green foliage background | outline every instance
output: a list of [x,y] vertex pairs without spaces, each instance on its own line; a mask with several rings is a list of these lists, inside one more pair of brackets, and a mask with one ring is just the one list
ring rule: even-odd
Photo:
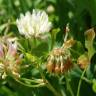
[[[63,43],[63,38],[64,30],[68,22],[70,25],[71,34],[76,40],[80,41],[84,46],[84,32],[88,29],[92,27],[96,28],[95,27],[96,23],[96,0],[0,0],[0,34],[1,36],[9,32],[11,32],[16,35],[19,36],[16,26],[13,25],[9,28],[7,29],[10,31],[6,31],[4,34],[4,27],[9,21],[9,24],[15,22],[15,20],[19,17],[20,13],[24,13],[27,11],[33,12],[31,11],[34,9],[42,9],[46,11],[48,6],[51,5],[53,6],[55,10],[53,13],[49,13],[49,18],[53,23],[54,28],[60,28],[60,32],[57,34],[56,38],[56,42],[61,44],[62,41]],[[24,86],[19,84],[13,80],[11,79],[13,81],[8,83],[2,82],[6,85],[3,85],[1,82],[0,86],[0,96],[46,96],[53,96],[53,94],[46,88],[30,88],[24,87]],[[92,85],[89,84],[84,81],[83,80],[80,92],[80,96],[96,96],[96,92],[95,94],[92,89]],[[78,74],[76,72],[76,75],[73,75],[71,84],[74,92],[76,95],[79,78],[77,75],[81,75],[81,71],[78,71]],[[93,63],[91,71],[92,71],[91,74],[95,79],[96,77],[96,54],[95,54],[92,59],[92,63]],[[53,77],[51,81],[51,79],[48,80],[57,88],[58,91],[59,87],[62,87],[65,91],[66,87],[64,86],[59,86],[58,82],[60,81],[56,80],[57,77]],[[96,39],[95,37],[94,46],[96,50]],[[65,96],[70,96],[70,95],[67,91],[67,95]],[[81,51],[83,49],[77,49]],[[30,75],[28,72],[27,75]],[[8,79],[10,79],[9,77]],[[90,77],[91,79],[91,76]]]

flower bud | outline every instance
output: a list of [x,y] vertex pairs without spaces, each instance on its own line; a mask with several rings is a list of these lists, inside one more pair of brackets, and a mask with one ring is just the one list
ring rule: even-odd
[[85,54],[81,55],[78,59],[77,62],[80,66],[80,68],[85,69],[90,63],[88,57],[89,56],[87,56]]
[[88,30],[85,32],[86,39],[89,40],[93,40],[94,39],[96,34],[95,33],[94,29],[92,28]]

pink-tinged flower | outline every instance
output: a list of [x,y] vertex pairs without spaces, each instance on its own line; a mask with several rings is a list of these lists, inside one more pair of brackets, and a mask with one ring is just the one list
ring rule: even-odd
[[6,76],[11,75],[17,77],[21,76],[20,75],[19,73],[20,65],[19,65],[21,60],[19,55],[17,51],[17,42],[16,41],[12,41],[8,40],[11,38],[3,38],[2,36],[2,39],[0,47],[0,68],[1,72],[0,70],[0,76],[1,78],[5,78]]

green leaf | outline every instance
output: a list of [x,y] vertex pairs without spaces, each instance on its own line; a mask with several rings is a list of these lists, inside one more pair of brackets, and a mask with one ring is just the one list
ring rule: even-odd
[[52,3],[56,4],[56,0],[46,0]]
[[8,24],[7,23],[0,26],[0,34],[5,28],[5,26],[6,28]]
[[17,96],[17,93],[12,92],[12,90],[11,90],[7,87],[6,86],[2,86],[0,89],[0,93],[5,96]]
[[48,43],[47,42],[43,42],[41,43],[37,46],[37,47],[32,49],[32,54],[37,55],[35,56],[39,57],[43,55],[48,52],[49,48]]
[[37,57],[29,53],[26,53],[26,56],[29,61],[34,62],[37,60]]

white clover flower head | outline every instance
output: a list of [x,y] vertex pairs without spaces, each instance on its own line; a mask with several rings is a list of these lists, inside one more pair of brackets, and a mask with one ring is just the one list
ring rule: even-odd
[[50,21],[49,23],[48,16],[45,11],[41,10],[37,10],[33,9],[32,15],[30,12],[26,12],[25,17],[22,13],[20,16],[20,19],[17,19],[16,24],[17,22],[18,31],[19,29],[20,34],[25,35],[26,38],[37,37],[41,37],[39,36],[45,35],[43,34],[49,32],[52,26],[52,24]]

